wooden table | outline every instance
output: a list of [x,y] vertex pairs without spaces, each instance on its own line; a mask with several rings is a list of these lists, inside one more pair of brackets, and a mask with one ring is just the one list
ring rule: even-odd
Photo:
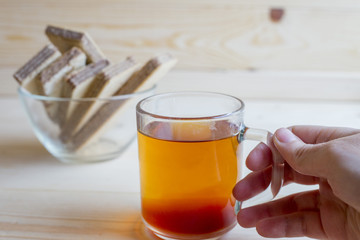
[[[106,239],[135,239],[146,240],[157,239],[145,230],[140,218],[139,178],[136,141],[118,158],[108,162],[80,165],[68,165],[59,162],[44,149],[33,133],[16,93],[16,84],[11,76],[14,71],[47,42],[43,32],[46,24],[65,25],[87,30],[99,44],[110,59],[118,61],[131,54],[142,61],[159,52],[170,51],[180,59],[176,68],[159,83],[158,92],[181,90],[201,90],[222,92],[242,98],[246,105],[246,122],[249,126],[271,130],[297,124],[312,124],[360,128],[360,58],[357,26],[360,6],[357,1],[349,0],[324,1],[298,0],[291,1],[281,0],[236,1],[232,0],[216,1],[186,0],[173,3],[164,0],[148,1],[144,0],[130,1],[48,1],[2,0],[0,10],[0,179],[0,239],[12,240],[19,239]],[[244,229],[238,226],[222,239],[243,240],[262,239],[254,229]],[[273,6],[285,9],[284,18],[274,22],[268,15]],[[280,192],[281,196],[311,188],[291,184]],[[249,141],[246,145],[245,154],[256,144]]]
[[[2,96],[0,102],[0,138],[0,239],[157,239],[145,231],[140,219],[139,178],[136,141],[120,157],[112,161],[85,165],[68,165],[61,163],[52,157],[42,146],[35,137],[18,98],[14,96]],[[246,123],[250,126],[269,129],[273,131],[277,128],[294,124],[316,124],[353,127],[360,128],[360,105],[359,101],[309,100],[245,99],[246,105]],[[262,239],[254,229],[244,229],[238,226],[223,239]],[[185,73],[173,72],[159,84],[159,92],[168,90],[171,81],[176,81],[176,76]],[[308,189],[300,186],[292,185],[285,188],[280,195]],[[239,89],[243,87],[239,84],[230,89],[224,88],[223,92],[233,93],[234,89]],[[254,73],[241,73],[249,78],[263,78]],[[247,143],[246,152],[253,147],[253,143]],[[274,77],[274,73],[268,76],[270,81]],[[219,90],[215,86],[214,91]]]

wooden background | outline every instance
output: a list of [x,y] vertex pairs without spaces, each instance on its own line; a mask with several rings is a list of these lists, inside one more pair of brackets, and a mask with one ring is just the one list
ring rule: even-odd
[[[210,84],[232,84],[232,81],[244,81],[244,88],[237,90],[243,98],[260,98],[267,97],[282,98],[285,92],[285,98],[337,99],[356,100],[360,99],[359,73],[360,65],[360,1],[356,0],[250,0],[184,0],[180,1],[170,0],[93,0],[87,1],[59,0],[0,0],[0,94],[16,95],[16,83],[11,77],[15,70],[39,50],[47,41],[44,31],[46,25],[50,24],[88,31],[108,57],[114,61],[119,61],[130,55],[141,61],[163,52],[170,52],[180,59],[175,69],[161,87],[168,89],[173,85],[186,89],[190,88],[193,81],[204,81],[204,88]],[[285,12],[279,21],[273,21],[270,16],[272,8],[280,8]],[[308,80],[304,84],[299,80],[305,72]],[[345,90],[338,92],[342,86]],[[224,80],[224,70],[227,74]]]

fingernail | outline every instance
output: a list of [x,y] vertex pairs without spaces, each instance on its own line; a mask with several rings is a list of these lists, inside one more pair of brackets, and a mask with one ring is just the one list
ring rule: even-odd
[[275,132],[275,136],[278,141],[283,143],[287,143],[298,140],[298,137],[295,135],[289,130],[285,128],[281,128]]

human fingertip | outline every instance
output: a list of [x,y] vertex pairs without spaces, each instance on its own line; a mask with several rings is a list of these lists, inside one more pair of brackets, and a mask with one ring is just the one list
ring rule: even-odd
[[274,135],[275,141],[282,143],[288,143],[299,140],[300,139],[289,130],[290,129],[285,128],[281,128],[277,130]]
[[241,191],[238,190],[239,187],[238,186],[239,183],[238,183],[233,187],[232,192],[233,197],[237,200],[239,200],[239,195],[241,195]]
[[245,184],[243,180],[241,180],[233,187],[232,192],[233,195],[235,199],[239,201],[243,201],[247,199],[247,196],[250,190],[248,185],[247,187],[246,181]]
[[271,165],[272,163],[272,154],[270,149],[266,144],[262,143],[261,143],[255,147],[248,155],[245,163],[247,168],[252,171],[257,171],[262,170]]

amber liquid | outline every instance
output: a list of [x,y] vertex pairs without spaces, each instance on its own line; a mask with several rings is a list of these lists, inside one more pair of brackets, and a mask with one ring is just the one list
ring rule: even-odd
[[[236,182],[238,173],[238,162],[236,154],[238,143],[236,137],[232,136],[213,140],[205,140],[211,136],[207,130],[198,126],[195,134],[186,132],[193,126],[183,126],[172,132],[171,137],[177,140],[167,140],[150,137],[138,131],[139,157],[140,163],[142,215],[147,225],[154,231],[163,236],[171,238],[185,238],[202,235],[206,238],[215,237],[231,229],[236,224],[236,217],[233,209],[235,202],[232,196],[232,189]],[[165,133],[158,124],[152,131]],[[152,132],[152,135],[162,135]],[[194,138],[200,140],[195,142]]]

